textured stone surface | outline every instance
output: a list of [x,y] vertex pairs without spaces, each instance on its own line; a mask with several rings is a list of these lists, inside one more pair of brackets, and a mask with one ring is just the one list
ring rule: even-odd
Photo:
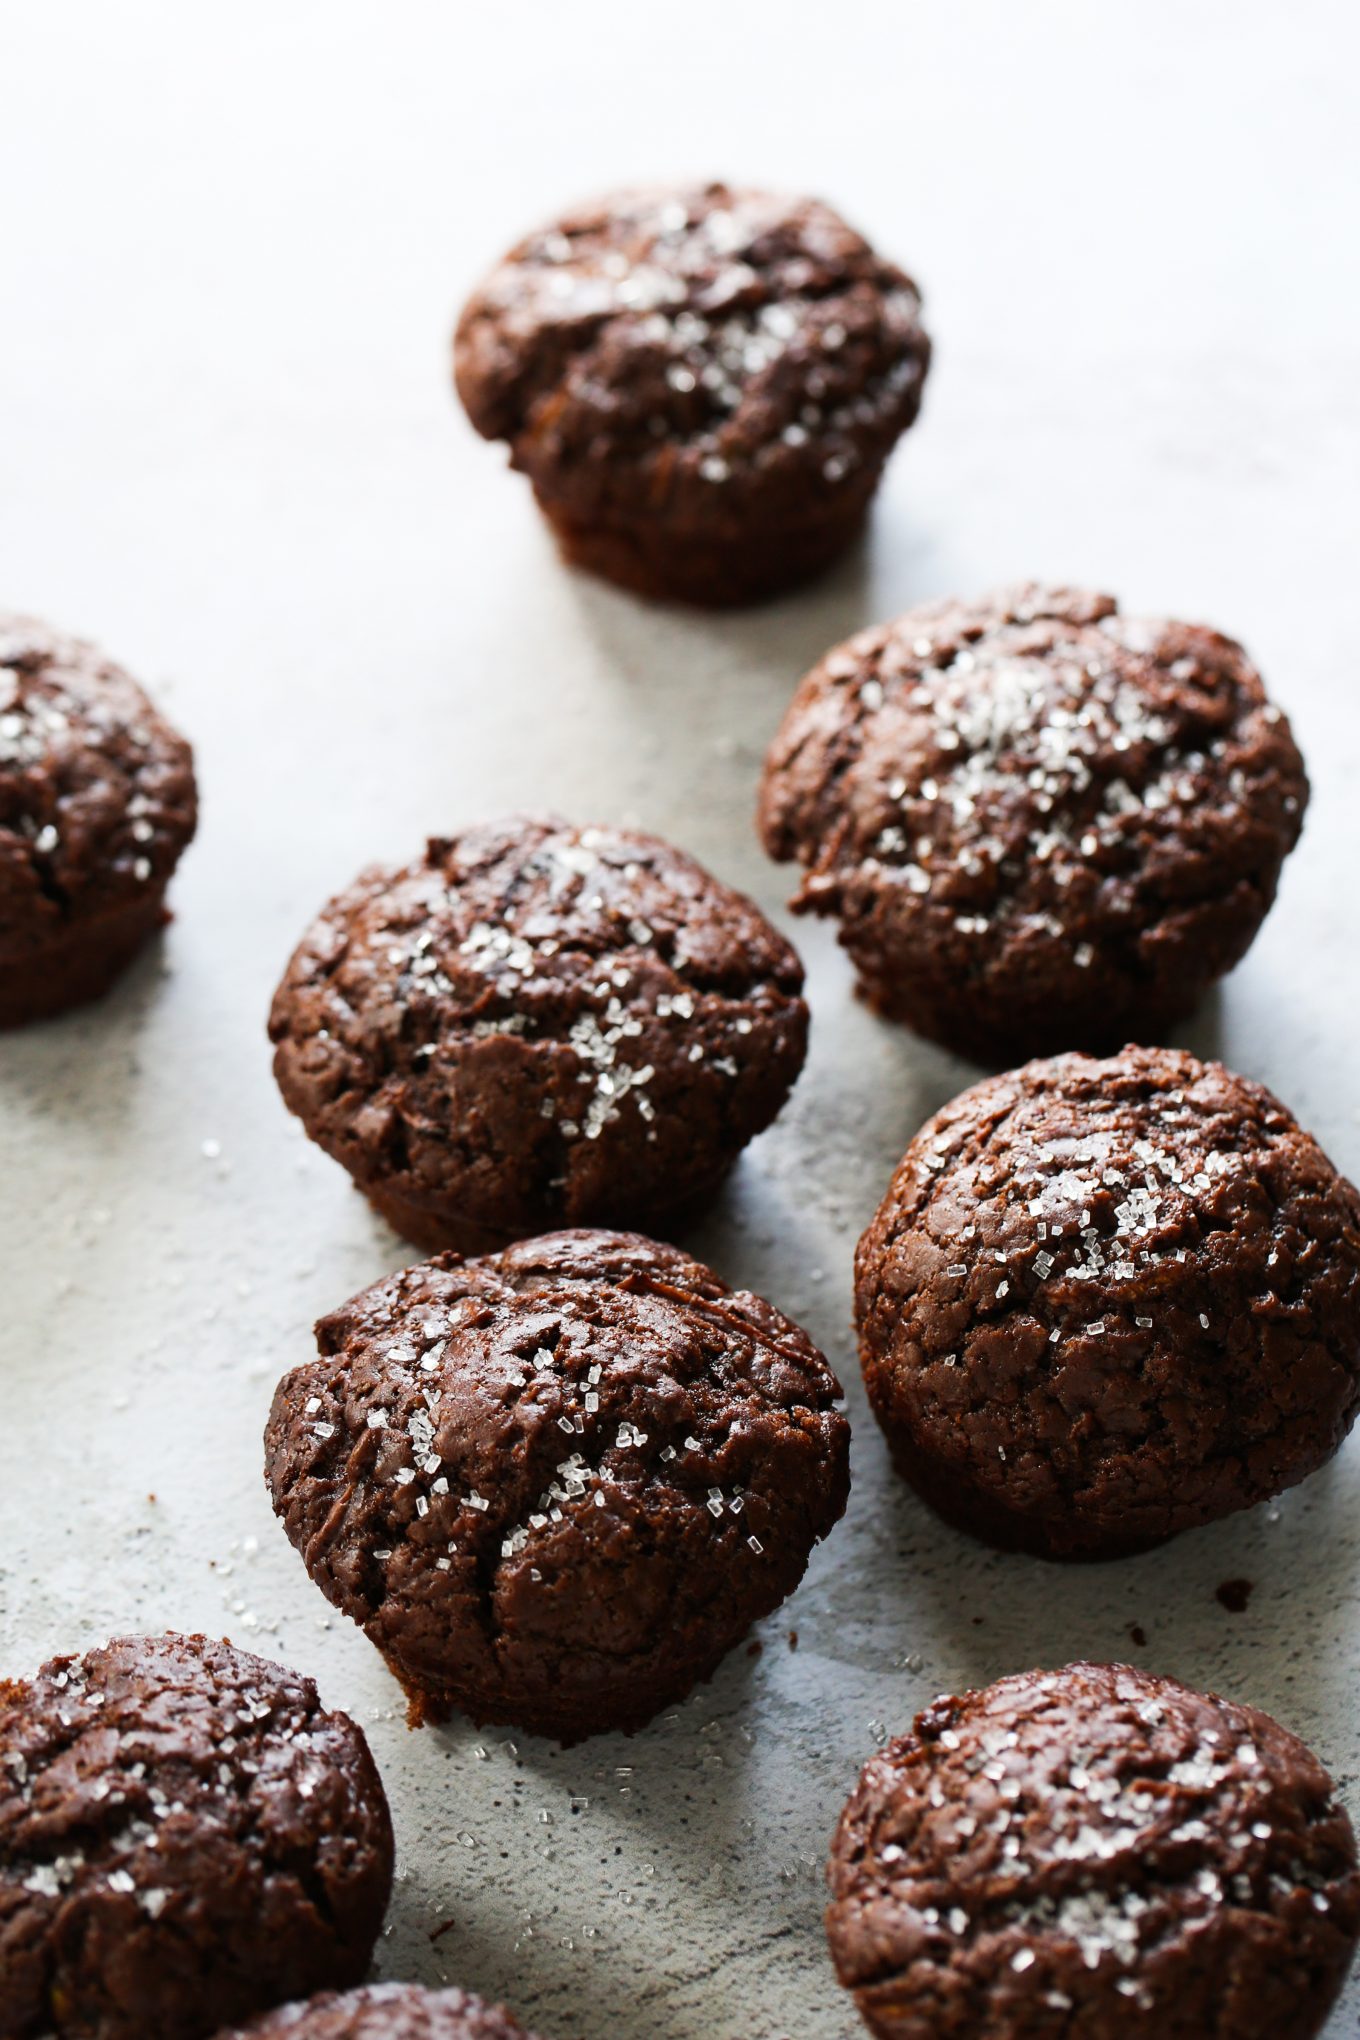
[[[248,0],[210,36],[199,9],[73,5],[10,12],[14,93],[0,131],[2,186],[29,194],[6,229],[22,312],[0,326],[4,597],[114,646],[197,747],[204,821],[173,889],[174,926],[106,1004],[0,1048],[6,1302],[0,1333],[0,1663],[8,1670],[130,1628],[206,1628],[294,1662],[369,1732],[393,1802],[400,1864],[380,1971],[473,1988],[556,2040],[851,2040],[821,1929],[825,1848],[867,1749],[931,1700],[1037,1662],[1126,1658],[1265,1708],[1316,1747],[1356,1813],[1360,1456],[1354,1443],[1301,1488],[1144,1558],[1074,1572],[990,1553],[944,1529],[895,1479],[857,1382],[850,1322],[850,1256],[913,1132],[978,1071],[863,1011],[830,928],[797,924],[814,1010],[808,1070],[686,1246],[803,1322],[846,1382],[854,1431],[852,1502],[791,1603],[670,1719],[564,1753],[508,1732],[406,1731],[402,1698],[363,1636],[323,1607],[269,1510],[258,1444],[278,1375],[312,1355],[312,1320],[409,1255],[287,1119],[271,1079],[263,1017],[293,942],[340,876],[515,805],[638,820],[776,910],[789,888],[753,837],[755,777],[799,675],[855,628],[934,596],[1034,574],[1117,591],[1131,612],[1220,618],[1252,648],[1310,763],[1309,820],[1254,949],[1180,1038],[1274,1088],[1349,1176],[1360,1174],[1353,880],[1360,745],[1352,688],[1360,308],[1346,262],[1356,25],[1309,9],[1282,42],[1277,12],[1150,1],[1130,34],[1110,8],[923,5],[901,15],[848,0],[833,43],[822,10],[794,8],[776,36],[714,0],[677,19],[595,1],[525,14],[423,12],[395,26],[351,0],[286,8]],[[624,175],[709,163],[724,136],[750,178],[822,189],[927,283],[936,359],[926,411],[890,463],[867,550],[805,598],[722,620],[651,610],[561,571],[522,480],[461,421],[447,385],[447,333],[463,293],[527,222]],[[1354,1979],[1327,2038],[1351,2040],[1360,2017]],[[1215,1588],[1254,1581],[1246,1612],[1228,1613]]]

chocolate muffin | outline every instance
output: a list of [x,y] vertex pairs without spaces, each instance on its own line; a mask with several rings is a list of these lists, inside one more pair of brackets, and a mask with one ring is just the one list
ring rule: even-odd
[[480,434],[507,442],[569,560],[643,593],[715,606],[754,600],[801,582],[828,565],[857,535],[892,447],[916,417],[930,354],[915,285],[825,205],[717,184],[624,191],[583,207],[518,244],[475,293],[460,317],[454,351],[456,387]]
[[290,2040],[534,2040],[503,2006],[489,2004],[459,1989],[431,1990],[408,1984],[382,1984],[339,1995],[329,1993],[280,2009],[231,2034],[223,2032],[217,2040],[275,2040],[275,2036],[290,2036]]
[[802,682],[766,760],[758,822],[769,854],[806,867],[794,910],[836,916],[864,997],[885,1015],[987,1064],[1065,1049],[1109,1050],[1128,1039],[1159,1040],[1247,950],[1273,900],[1283,861],[1299,835],[1309,787],[1286,720],[1267,700],[1257,671],[1238,644],[1202,626],[1123,618],[1107,595],[1025,586],[976,601],[931,603],[839,646]]
[[735,1291],[677,1250],[631,1235],[575,1230],[521,1243],[494,1257],[465,1262],[452,1255],[402,1270],[361,1293],[317,1326],[320,1359],[291,1371],[277,1388],[266,1434],[266,1475],[275,1509],[322,1593],[365,1630],[409,1695],[414,1721],[459,1709],[480,1721],[504,1722],[569,1743],[605,1729],[635,1729],[711,1674],[727,1651],[797,1586],[813,1546],[842,1515],[848,1492],[848,1426],[834,1406],[840,1385],[807,1335],[756,1295]]
[[870,1759],[836,1829],[829,1864],[828,1937],[837,1972],[878,2040],[1253,2040],[1305,2040],[1319,2031],[1348,1971],[1360,1930],[1360,1885],[1352,1827],[1320,1762],[1303,1743],[1264,1714],[1122,1666],[1073,1664],[1057,1672],[1025,1672],[959,1698],[943,1697],[916,1718],[915,1728]]
[[79,1658],[55,1657],[30,1681],[0,1683],[0,2033],[18,2040],[56,2035],[68,2040],[193,2040],[291,1996],[361,1980],[381,1925],[393,1872],[393,1838],[384,1793],[363,1735],[344,1714],[325,1712],[309,1679],[205,1637],[120,1638]]
[[32,619],[0,613],[0,1027],[17,1026],[99,997],[168,917],[163,901],[170,877],[196,826],[196,791],[190,747],[162,718],[133,680],[92,645],[63,635]]
[[294,954],[274,1002],[270,1025],[279,1088],[312,1137],[347,1169],[380,1213],[419,1247],[481,1251],[560,1224],[615,1223],[665,1229],[718,1185],[744,1145],[776,1116],[804,1061],[807,1023],[799,958],[752,904],[665,843],[637,832],[518,817],[431,842],[423,859],[401,870],[369,870],[325,908]]
[[856,1307],[865,1384],[900,1471],[949,1521],[997,1544],[1063,1559],[1128,1554],[1257,1502],[1305,1478],[1337,1451],[1360,1406],[1360,1196],[1267,1089],[1183,1052],[1129,1047],[1104,1062],[1077,1055],[1036,1062],[968,1089],[927,1123],[912,1143],[856,1253]]

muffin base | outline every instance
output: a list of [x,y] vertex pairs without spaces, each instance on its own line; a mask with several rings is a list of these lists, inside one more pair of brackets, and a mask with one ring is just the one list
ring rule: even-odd
[[[401,1237],[428,1254],[450,1250],[470,1257],[496,1252],[518,1236],[514,1231],[500,1231],[453,1214],[439,1213],[386,1189],[360,1184],[359,1188],[377,1214]],[[525,1227],[525,1235],[551,1227]]]
[[538,502],[568,563],[645,597],[706,608],[731,608],[761,602],[811,580],[825,571],[860,537],[877,477],[873,485],[846,505],[838,505],[824,516],[744,538],[725,538],[720,532],[686,533],[640,519],[627,526],[608,526],[576,519],[539,494]]
[[588,1701],[580,1698],[557,1706],[528,1701],[519,1706],[502,1693],[489,1695],[466,1688],[448,1688],[419,1683],[392,1655],[379,1653],[405,1696],[408,1729],[441,1725],[458,1715],[477,1725],[508,1727],[555,1742],[562,1748],[573,1747],[598,1734],[636,1734],[667,1708],[680,1704],[694,1688],[709,1681],[726,1658],[741,1645],[753,1624],[740,1637],[687,1669],[683,1678],[624,1684],[613,1670],[602,1674],[600,1691]]
[[1039,1013],[1011,1010],[994,1025],[967,1008],[966,987],[957,1005],[949,1007],[921,994],[908,975],[894,980],[866,974],[856,962],[855,994],[874,1014],[989,1070],[1002,1071],[1039,1057],[1072,1051],[1108,1057],[1130,1042],[1156,1046],[1167,1041],[1172,1031],[1192,1016],[1213,988],[1216,979],[1179,997],[1135,1007],[1066,1009],[1056,999]]
[[986,1546],[1009,1553],[1021,1553],[1064,1564],[1100,1563],[1144,1554],[1171,1540],[1173,1531],[1149,1535],[1076,1524],[1072,1518],[1054,1518],[1048,1526],[970,1488],[956,1471],[921,1454],[911,1442],[885,1432],[894,1467],[901,1478],[944,1522]]
[[440,1212],[402,1196],[390,1188],[359,1183],[358,1187],[374,1210],[399,1235],[429,1255],[450,1250],[469,1257],[497,1252],[519,1240],[571,1226],[605,1227],[642,1233],[666,1241],[701,1213],[729,1172],[726,1168],[708,1184],[693,1192],[683,1203],[658,1209],[649,1205],[624,1212],[548,1213],[516,1226],[497,1228],[452,1212]]
[[145,944],[169,921],[164,887],[125,906],[69,924],[57,939],[14,960],[0,959],[0,1029],[12,1029],[54,1016],[103,997]]

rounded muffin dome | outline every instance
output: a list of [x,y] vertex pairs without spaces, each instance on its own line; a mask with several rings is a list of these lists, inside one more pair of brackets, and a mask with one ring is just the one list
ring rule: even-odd
[[459,319],[454,352],[456,387],[478,432],[508,442],[569,558],[644,593],[718,605],[759,598],[818,572],[854,539],[892,447],[917,415],[930,352],[914,284],[823,203],[714,184],[624,191],[584,206],[517,244],[474,294]]
[[534,2040],[503,2006],[489,2004],[460,1989],[434,1990],[411,1984],[386,1983],[341,1994],[328,1993],[277,2010],[230,2034],[222,2032],[216,2040]]
[[1352,1828],[1325,1769],[1303,1743],[1264,1714],[1122,1666],[1075,1664],[1056,1672],[1025,1672],[959,1698],[943,1697],[917,1717],[914,1730],[870,1758],[840,1820],[828,1863],[828,1937],[837,1972],[877,2040],[1054,2040],[1067,2033],[1095,2040],[1312,2040],[1341,1986],[1360,1934],[1360,1886]]
[[393,1873],[393,1838],[386,1800],[363,1734],[346,1715],[322,1710],[313,1682],[283,1667],[200,1636],[123,1637],[79,1657],[53,1658],[33,1679],[0,1683],[0,2033],[17,2036],[59,2035],[83,2040],[195,2040],[291,1996],[361,1981],[382,1925]]
[[478,1251],[564,1223],[642,1224],[663,1230],[717,1185],[747,1142],[776,1116],[803,1064],[808,1026],[799,958],[754,905],[662,840],[633,831],[519,817],[430,842],[424,859],[400,871],[370,870],[325,908],[296,951],[275,997],[270,1023],[277,1079],[287,1104],[400,1233],[422,1247]]
[[1244,955],[1273,900],[1283,861],[1299,835],[1309,788],[1289,728],[1239,644],[1199,625],[1121,617],[1111,596],[1025,585],[979,600],[930,603],[836,647],[802,683],[766,759],[759,828],[770,855],[806,867],[794,909],[835,917],[865,998],[886,1015],[987,1064],[1069,1049],[1108,1050],[1129,1039],[1156,1040]]
[[992,1541],[1066,1559],[1116,1556],[1251,1505],[1303,1479],[1335,1453],[1360,1408],[1360,1196],[1268,1090],[1180,1051],[1129,1048],[1104,1062],[1073,1055],[1034,1063],[966,1090],[917,1134],[856,1254],[856,1306],[865,1384],[900,1471],[949,1521]]
[[598,1730],[635,1728],[711,1674],[725,1653],[797,1586],[813,1546],[842,1515],[848,1491],[848,1426],[834,1406],[840,1385],[807,1335],[760,1298],[728,1287],[677,1250],[631,1235],[576,1231],[520,1243],[498,1256],[464,1262],[449,1254],[378,1282],[318,1325],[319,1357],[279,1383],[266,1434],[266,1475],[276,1511],[321,1591],[367,1632],[409,1694],[415,1719],[455,1710],[573,1742]]
[[0,613],[0,1026],[13,1026],[59,1012],[101,995],[166,918],[164,900],[167,884],[196,827],[196,792],[191,751],[129,675],[93,646],[29,618]]

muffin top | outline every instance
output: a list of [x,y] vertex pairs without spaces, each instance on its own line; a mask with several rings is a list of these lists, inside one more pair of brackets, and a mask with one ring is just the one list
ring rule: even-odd
[[799,958],[752,904],[661,840],[631,831],[520,817],[431,842],[423,860],[400,871],[371,870],[327,906],[294,955],[272,1006],[276,1074],[285,1097],[315,1138],[365,1183],[381,1181],[436,1212],[462,1213],[485,1229],[484,1245],[564,1220],[648,1215],[705,1189],[779,1109],[804,1059],[807,1020]]
[[317,1326],[321,1358],[286,1375],[276,1394],[266,1436],[266,1473],[275,1507],[323,1593],[365,1628],[411,1691],[569,1740],[606,1726],[631,1726],[686,1690],[800,1579],[811,1547],[836,1521],[846,1504],[848,1425],[834,1406],[840,1385],[807,1335],[759,1297],[730,1289],[683,1253],[636,1236],[576,1230],[520,1243],[498,1256],[464,1262],[451,1254],[400,1271],[361,1293]]
[[730,499],[786,514],[788,501],[872,480],[894,441],[916,416],[929,356],[916,287],[824,203],[714,185],[624,191],[582,207],[519,243],[469,300],[456,330],[455,371],[458,391],[479,433],[510,441],[516,462],[541,486],[574,497],[577,510],[617,519],[634,507],[650,516],[663,504],[682,520],[724,515]]
[[120,1638],[81,1657],[53,1658],[32,1680],[0,1683],[0,2031],[13,2035],[72,2034],[87,2040],[191,2040],[299,1991],[360,1980],[382,1921],[392,1875],[392,1834],[384,1793],[362,1733],[345,1715],[323,1711],[311,1680],[206,1637],[169,1636]]
[[837,1972],[881,2040],[1025,2040],[1077,2031],[1093,2040],[1299,2040],[1316,2032],[1346,1972],[1360,1928],[1360,1881],[1351,1826],[1317,1757],[1267,1715],[1119,1665],[1074,1664],[1055,1672],[1025,1672],[959,1698],[943,1697],[917,1717],[914,1730],[871,1758],[843,1814],[830,1851],[828,1933]]
[[254,2040],[332,2040],[534,2040],[503,2006],[493,2005],[459,1989],[434,1990],[411,1984],[385,1983],[342,1994],[327,1993],[271,2013],[232,2034],[221,2033],[216,2040]]
[[980,1528],[1060,1556],[1136,1547],[1262,1499],[1310,1473],[1336,1449],[1360,1406],[1360,1195],[1265,1088],[1181,1051],[1130,1048],[1104,1062],[1073,1055],[1036,1063],[970,1088],[935,1116],[914,1139],[856,1253],[856,1298],[866,1385],[885,1428],[957,1491]]
[[806,866],[795,908],[841,917],[845,940],[883,1004],[914,1000],[937,1013],[925,1031],[1020,1037],[1014,1049],[1082,1047],[1145,1016],[1182,1010],[1244,951],[1272,899],[1282,861],[1297,839],[1309,789],[1288,725],[1241,646],[1203,626],[1124,618],[1108,595],[1024,585],[981,600],[933,602],[838,646],[801,684],[765,763],[759,826],[770,855]]
[[196,795],[190,747],[160,716],[138,685],[94,647],[28,618],[0,614],[0,960],[13,964],[62,936],[74,921],[129,905],[145,895],[162,891],[196,826]]

